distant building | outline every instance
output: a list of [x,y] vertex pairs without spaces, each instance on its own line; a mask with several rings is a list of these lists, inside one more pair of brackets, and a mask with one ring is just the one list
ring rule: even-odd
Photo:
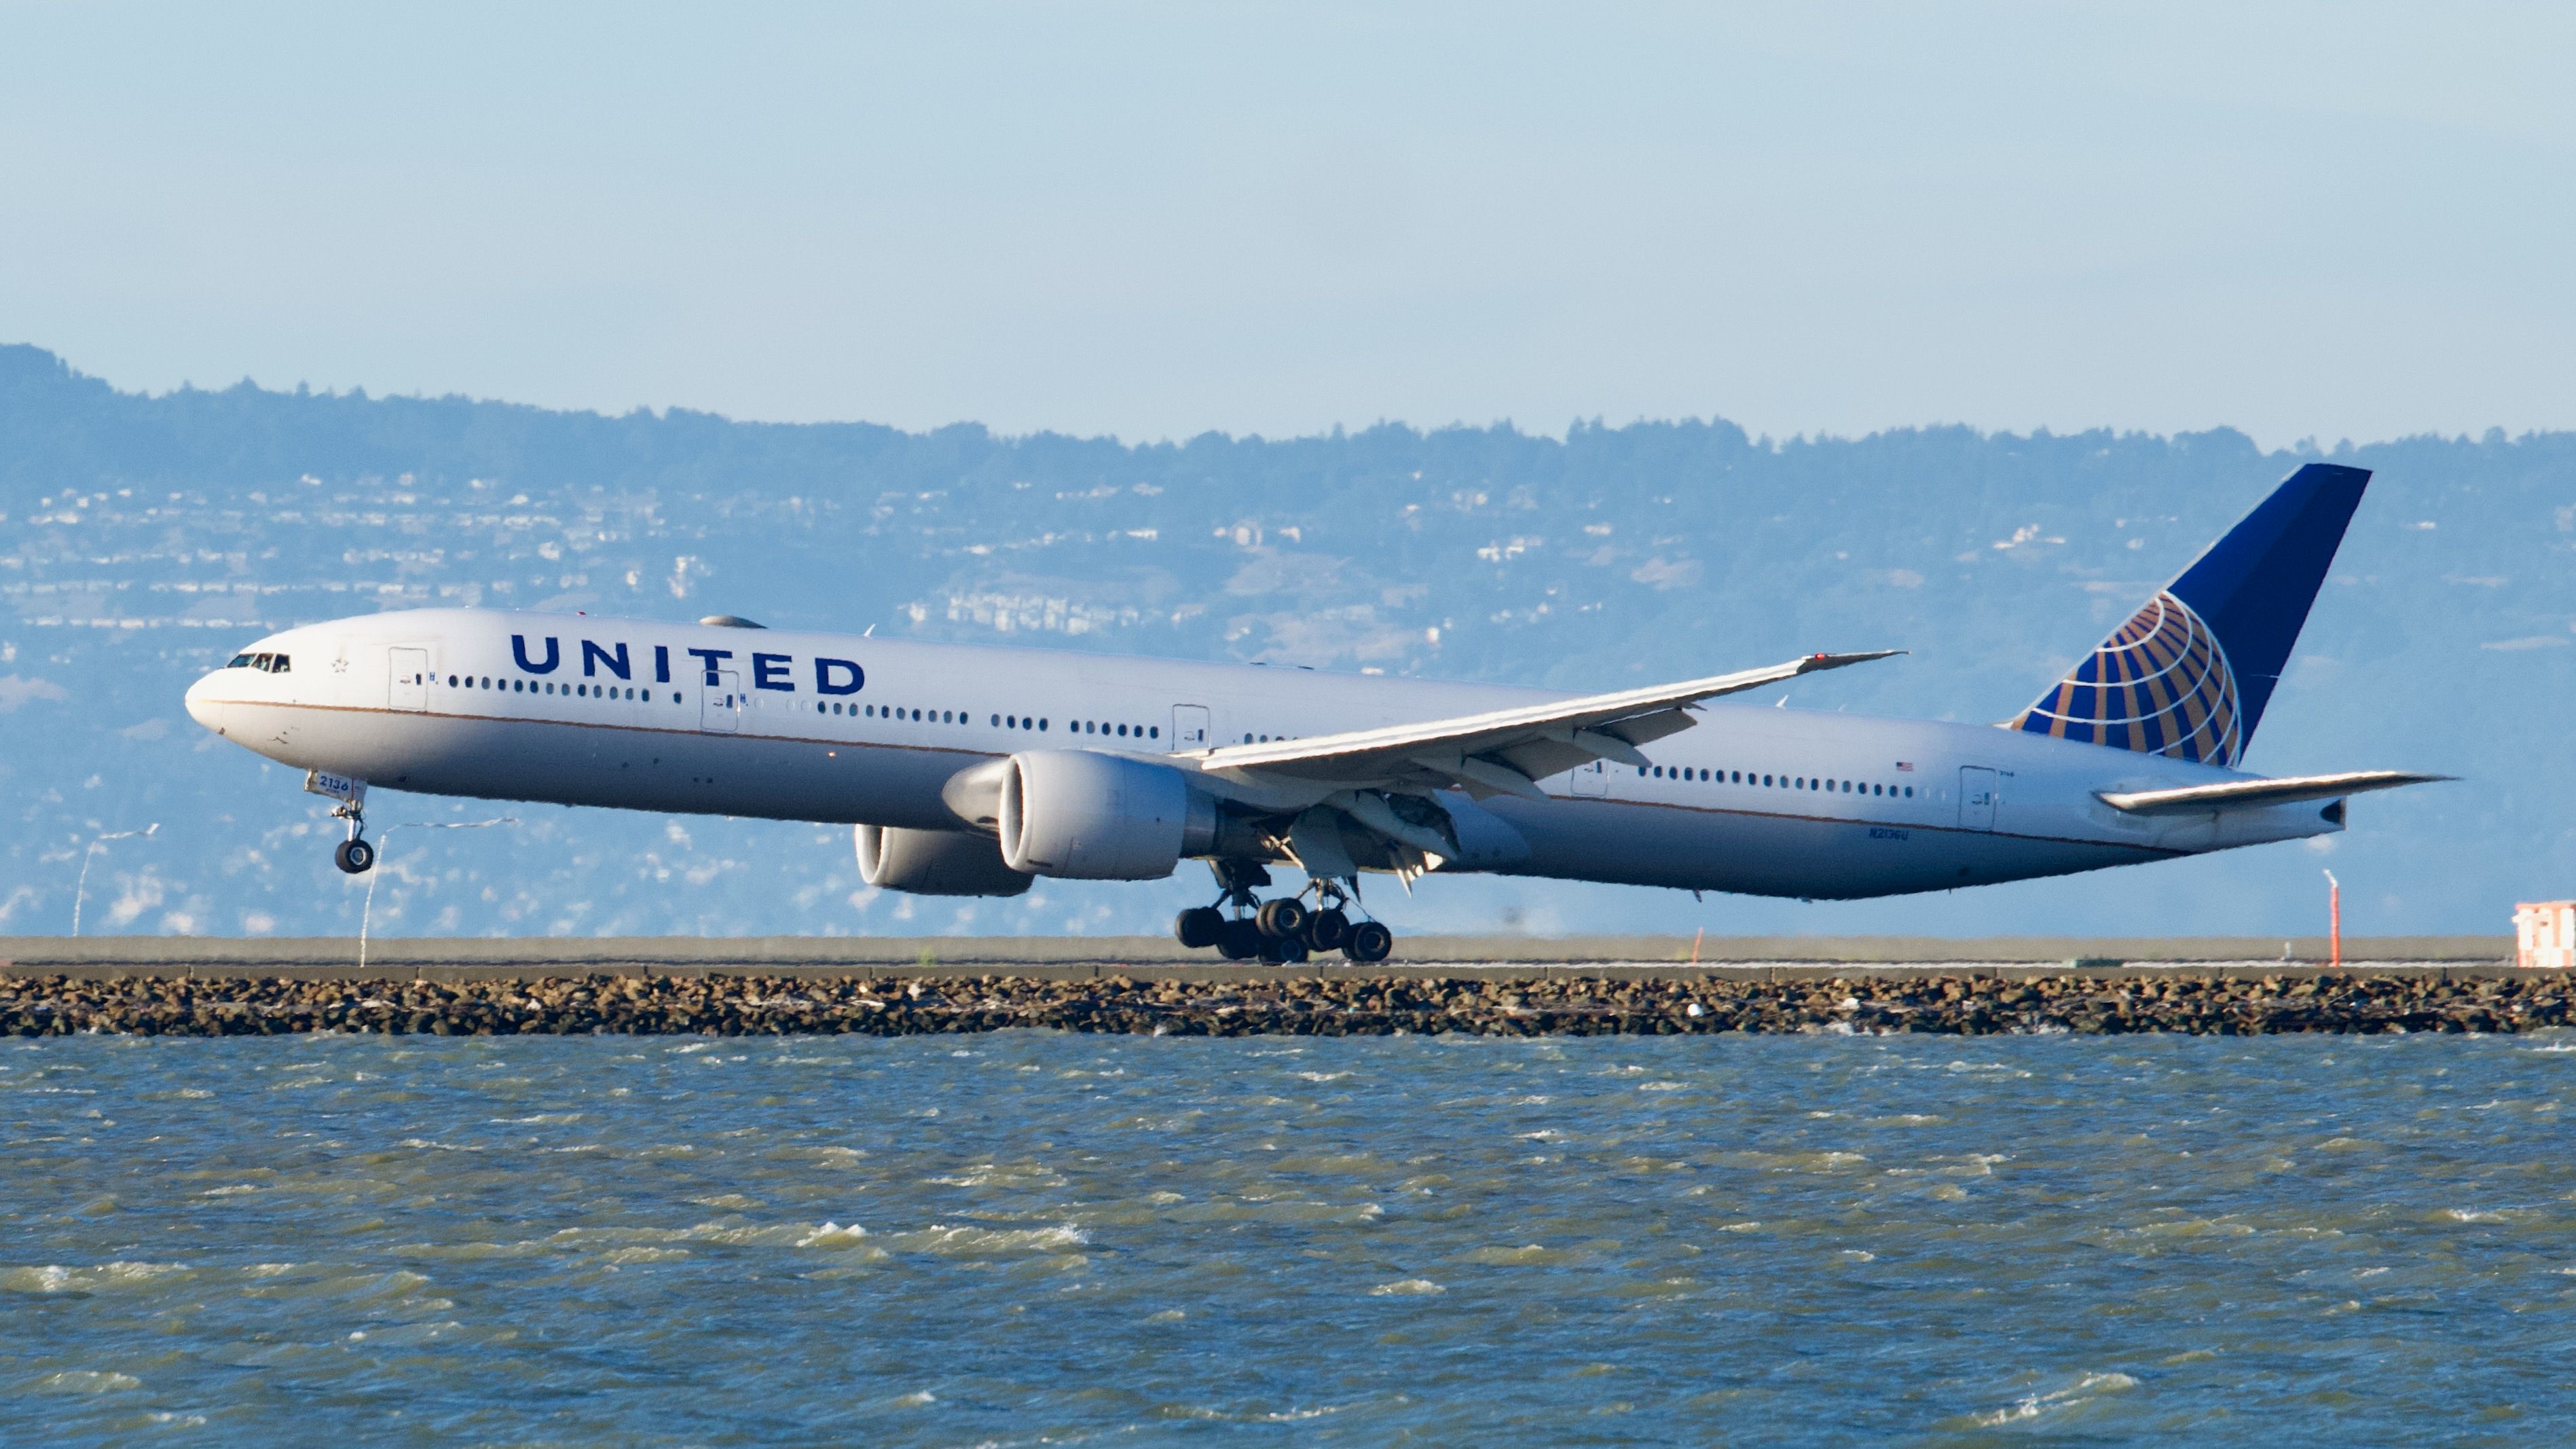
[[2518,965],[2525,969],[2576,970],[2576,901],[2558,901],[2518,904],[2515,916],[2518,946]]

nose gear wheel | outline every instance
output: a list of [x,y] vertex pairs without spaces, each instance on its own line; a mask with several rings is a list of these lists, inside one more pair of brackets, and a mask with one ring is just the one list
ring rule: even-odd
[[342,872],[353,875],[363,874],[372,869],[376,860],[376,848],[364,839],[363,807],[353,802],[343,802],[332,811],[333,816],[348,821],[349,835],[334,851],[334,862]]

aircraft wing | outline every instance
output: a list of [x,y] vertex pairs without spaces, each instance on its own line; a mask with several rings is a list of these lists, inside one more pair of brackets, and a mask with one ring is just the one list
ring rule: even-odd
[[1638,747],[1692,726],[1686,708],[1700,701],[1903,652],[1889,651],[1812,655],[1775,666],[1681,682],[1452,718],[1298,739],[1216,747],[1197,756],[1204,769],[1369,787],[1463,788],[1478,799],[1500,793],[1546,798],[1536,781],[1601,758],[1632,766],[1646,763]]
[[2378,770],[2295,777],[2247,780],[2140,792],[2099,792],[2098,797],[2117,810],[2142,816],[2209,813],[2234,808],[2251,808],[2336,798],[2362,792],[2454,779],[2444,775]]

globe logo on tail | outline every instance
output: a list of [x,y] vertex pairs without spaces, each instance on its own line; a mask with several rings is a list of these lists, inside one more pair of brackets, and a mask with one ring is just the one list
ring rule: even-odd
[[2243,749],[2238,689],[2225,653],[2203,619],[2169,590],[2154,597],[2043,697],[2010,723],[2010,727],[2055,737],[2224,766],[2234,766]]

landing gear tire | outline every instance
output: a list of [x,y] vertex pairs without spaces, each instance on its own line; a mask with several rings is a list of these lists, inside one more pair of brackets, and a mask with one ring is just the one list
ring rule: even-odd
[[1254,918],[1262,935],[1277,941],[1287,941],[1297,938],[1307,919],[1307,912],[1302,903],[1294,898],[1284,897],[1262,904]]
[[1220,945],[1226,934],[1227,920],[1221,911],[1212,907],[1201,907],[1181,911],[1176,918],[1174,932],[1176,940],[1185,948],[1198,949]]
[[1381,922],[1364,921],[1351,926],[1348,939],[1341,948],[1346,958],[1358,963],[1374,963],[1384,961],[1391,953],[1394,940],[1392,931]]
[[1308,960],[1309,950],[1304,941],[1294,936],[1267,940],[1261,958],[1271,964],[1299,964]]
[[1340,949],[1349,939],[1352,927],[1347,915],[1338,908],[1328,906],[1314,913],[1305,924],[1303,939],[1311,950],[1319,953]]
[[1261,958],[1267,943],[1257,924],[1250,920],[1229,920],[1224,922],[1223,936],[1216,944],[1221,955],[1227,959],[1241,961]]
[[373,867],[376,857],[376,849],[362,838],[353,838],[343,842],[334,849],[334,860],[339,869],[348,874],[364,874]]

